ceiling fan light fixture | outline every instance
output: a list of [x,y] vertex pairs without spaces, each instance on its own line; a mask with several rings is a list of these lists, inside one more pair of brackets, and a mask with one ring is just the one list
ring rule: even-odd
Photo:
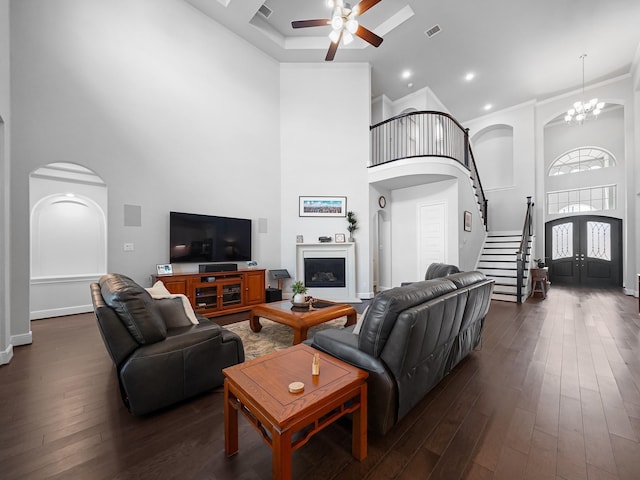
[[343,44],[346,45],[350,44],[353,40],[354,38],[352,34],[347,30],[346,29],[343,33]]
[[324,61],[333,61],[339,44],[342,38],[345,45],[353,42],[355,35],[374,47],[379,47],[384,39],[360,24],[356,19],[358,15],[365,12],[377,4],[382,0],[360,0],[354,8],[343,0],[324,0],[327,7],[331,9],[331,16],[328,18],[291,21],[291,25],[293,29],[312,27],[320,27],[329,25],[333,28],[329,35],[331,42]]
[[331,25],[334,30],[334,31],[338,31],[342,29],[344,25],[344,20],[342,16],[338,14],[334,14],[331,21]]

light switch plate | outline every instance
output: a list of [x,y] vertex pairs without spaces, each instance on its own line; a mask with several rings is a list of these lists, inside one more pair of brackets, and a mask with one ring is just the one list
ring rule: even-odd
[[134,244],[132,243],[124,243],[123,249],[125,250],[123,251],[134,251]]

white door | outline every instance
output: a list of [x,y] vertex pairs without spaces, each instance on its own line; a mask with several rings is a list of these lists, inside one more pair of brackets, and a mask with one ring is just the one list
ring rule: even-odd
[[418,261],[416,267],[418,270],[418,278],[423,278],[427,267],[432,263],[444,263],[447,256],[447,235],[446,231],[447,203],[439,203],[418,205]]

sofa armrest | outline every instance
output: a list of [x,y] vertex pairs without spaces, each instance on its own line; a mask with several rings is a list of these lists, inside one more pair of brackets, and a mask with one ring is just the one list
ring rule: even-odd
[[140,346],[131,356],[143,357],[163,354],[181,350],[194,345],[208,341],[213,341],[214,345],[222,342],[222,328],[216,324],[206,325],[201,324],[168,329],[167,336],[165,340],[149,345]]
[[381,373],[386,373],[386,369],[380,358],[375,358],[367,353],[358,349],[358,336],[350,332],[339,329],[328,329],[316,333],[313,338],[311,346],[359,368],[372,372]]

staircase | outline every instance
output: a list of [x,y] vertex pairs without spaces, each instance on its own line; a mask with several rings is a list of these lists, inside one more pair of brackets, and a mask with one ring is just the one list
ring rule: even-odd
[[[487,236],[479,261],[477,269],[483,272],[487,277],[495,280],[494,290],[491,299],[517,302],[517,263],[516,254],[522,238],[522,232],[489,232]],[[527,248],[527,261],[525,265],[523,294],[524,300],[528,297],[530,290],[529,272],[531,259],[530,254],[533,248],[533,236]]]

